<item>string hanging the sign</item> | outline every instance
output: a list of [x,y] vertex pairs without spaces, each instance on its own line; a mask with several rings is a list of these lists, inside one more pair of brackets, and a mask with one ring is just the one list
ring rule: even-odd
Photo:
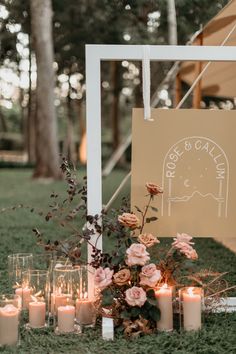
[[151,116],[150,97],[150,46],[148,45],[143,45],[142,48],[143,53],[142,66],[142,84],[143,94],[144,114],[144,119],[147,120],[152,121]]

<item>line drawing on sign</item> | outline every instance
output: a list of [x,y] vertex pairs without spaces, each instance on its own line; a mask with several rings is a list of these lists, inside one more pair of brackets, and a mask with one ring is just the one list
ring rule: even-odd
[[[227,217],[228,212],[229,176],[229,162],[225,152],[218,143],[207,137],[199,136],[189,136],[181,139],[171,146],[164,158],[162,172],[162,186],[165,192],[162,196],[161,205],[161,215],[171,216],[174,203],[187,203],[196,197],[205,198],[210,198],[217,203],[217,208],[216,217]],[[183,165],[184,169],[181,171],[181,175],[178,174],[178,168],[179,164],[183,163],[185,157],[187,157],[188,165]],[[205,188],[213,188],[215,191],[206,191]],[[198,161],[198,165],[194,164],[194,160]],[[203,181],[208,179],[208,184]],[[206,167],[203,163],[208,164]],[[189,156],[190,152],[193,155]],[[211,179],[209,184],[209,178]]]

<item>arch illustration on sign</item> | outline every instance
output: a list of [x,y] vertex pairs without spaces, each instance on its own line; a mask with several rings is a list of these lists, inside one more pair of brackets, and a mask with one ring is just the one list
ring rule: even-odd
[[219,145],[208,137],[198,136],[190,136],[182,139],[172,145],[166,154],[163,161],[162,180],[162,185],[166,195],[162,195],[161,215],[172,216],[174,205],[181,203],[185,203],[188,208],[194,203],[196,210],[202,206],[202,199],[207,200],[207,206],[213,209],[217,217],[227,217],[229,179],[229,162],[225,152]]

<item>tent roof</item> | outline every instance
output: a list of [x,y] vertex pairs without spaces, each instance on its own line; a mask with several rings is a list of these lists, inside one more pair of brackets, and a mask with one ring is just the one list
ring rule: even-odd
[[[207,70],[202,79],[202,95],[206,96],[227,97],[231,98],[236,96],[236,62],[213,62]],[[191,44],[194,45],[198,45],[200,36],[202,35],[203,45],[219,46],[223,42],[236,23],[236,0],[231,0],[212,20],[211,19],[202,30],[198,32]],[[195,70],[196,62],[186,62],[181,65],[180,71],[182,80],[191,85],[196,77],[196,72]],[[227,41],[225,45],[230,46],[236,46],[236,28]],[[205,63],[203,63],[204,68]]]

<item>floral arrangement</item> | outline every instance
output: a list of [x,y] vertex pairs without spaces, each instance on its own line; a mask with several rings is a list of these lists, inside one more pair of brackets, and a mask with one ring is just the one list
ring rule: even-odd
[[[161,314],[157,304],[155,289],[159,286],[167,284],[175,289],[185,285],[203,287],[205,296],[205,303],[208,309],[215,308],[221,296],[226,294],[228,290],[234,289],[234,286],[229,287],[223,276],[227,273],[222,273],[206,270],[195,273],[191,267],[198,258],[192,237],[184,233],[176,235],[168,248],[153,234],[145,232],[145,225],[158,220],[156,215],[158,211],[153,205],[153,200],[164,192],[156,183],[146,183],[146,195],[147,203],[143,210],[135,205],[135,213],[130,210],[129,201],[124,198],[121,207],[117,210],[112,209],[109,213],[106,209],[101,211],[101,215],[87,215],[87,195],[86,176],[82,181],[78,181],[75,169],[71,167],[67,159],[62,158],[61,170],[65,176],[66,186],[66,197],[61,197],[55,193],[50,194],[51,201],[47,213],[22,204],[9,208],[3,208],[0,212],[24,208],[43,217],[46,222],[56,222],[59,227],[65,229],[65,238],[58,240],[45,239],[44,235],[35,227],[33,231],[37,238],[38,243],[47,252],[52,252],[55,257],[61,256],[68,257],[73,264],[86,264],[87,262],[82,249],[84,244],[89,244],[93,249],[91,266],[95,268],[95,283],[100,295],[98,303],[100,314],[113,317],[117,326],[123,330],[126,335],[135,336],[141,333],[150,333],[154,331]],[[101,235],[109,240],[108,244],[112,246],[110,252],[104,252],[97,248],[97,242],[90,241],[95,235],[98,240]],[[78,227],[78,217],[83,223],[84,227]]]
[[[141,323],[148,332],[156,328],[156,323],[160,317],[160,312],[157,306],[157,301],[155,295],[155,287],[165,284],[178,285],[178,272],[184,268],[184,263],[189,260],[193,261],[198,258],[197,252],[193,247],[192,237],[186,234],[177,234],[173,241],[169,250],[165,251],[161,259],[159,250],[160,246],[160,240],[153,234],[144,232],[145,225],[153,221],[158,220],[156,216],[146,217],[149,210],[157,211],[152,205],[153,199],[163,192],[159,186],[153,183],[146,184],[148,202],[143,211],[136,207],[137,212],[141,215],[139,219],[134,213],[125,212],[117,217],[118,230],[120,226],[120,232],[115,236],[118,240],[117,253],[115,257],[110,257],[109,263],[102,261],[100,265],[95,272],[95,286],[100,289],[102,295],[101,308],[110,308],[110,313],[116,320],[118,324],[123,324],[126,331],[130,331],[130,325],[136,321],[136,325]],[[123,241],[121,245],[120,237]]]

